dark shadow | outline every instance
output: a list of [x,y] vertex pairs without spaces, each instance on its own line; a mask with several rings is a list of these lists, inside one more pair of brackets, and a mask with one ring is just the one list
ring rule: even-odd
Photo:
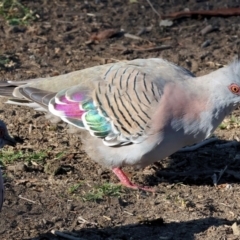
[[[190,152],[178,152],[173,154],[166,160],[162,160],[151,165],[155,172],[155,174],[146,176],[144,184],[152,186],[159,184],[159,178],[170,183],[182,182],[182,183],[190,185],[213,185],[213,175],[215,174],[218,181],[217,184],[221,184],[228,183],[228,184],[240,182],[240,162],[237,158],[237,155],[240,149],[240,143],[231,141],[219,140],[216,142],[212,143]],[[219,175],[222,170],[223,172],[222,176]],[[225,145],[230,144],[232,145]]]
[[18,143],[23,144],[24,142],[24,140],[18,136],[13,136],[15,141]]
[[[123,226],[102,228],[82,228],[81,230],[73,231],[71,235],[71,233],[67,233],[67,234],[77,239],[92,240],[118,239],[125,240],[138,240],[142,239],[151,240],[161,239],[176,240],[195,240],[194,234],[203,233],[203,232],[212,227],[217,227],[226,225],[231,226],[234,222],[219,218],[210,217],[208,218],[188,221],[186,222],[178,222],[166,223],[161,219],[155,219],[151,221],[134,224],[127,225]],[[39,240],[68,239],[61,237],[57,237],[48,231],[47,233],[39,235],[33,238],[23,239],[26,240]],[[215,230],[215,234],[217,233]]]

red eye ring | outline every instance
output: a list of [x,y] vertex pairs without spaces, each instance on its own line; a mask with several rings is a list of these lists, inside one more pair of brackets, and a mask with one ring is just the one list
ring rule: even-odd
[[234,94],[240,94],[240,87],[236,84],[232,83],[234,84],[232,84],[229,86],[229,90]]

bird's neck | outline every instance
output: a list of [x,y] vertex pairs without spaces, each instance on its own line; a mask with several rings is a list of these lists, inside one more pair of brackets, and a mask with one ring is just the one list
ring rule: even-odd
[[232,70],[229,66],[217,70],[209,74],[195,79],[195,81],[198,81],[197,85],[201,85],[203,92],[208,93],[205,95],[208,99],[207,103],[208,107],[208,111],[206,111],[206,115],[204,117],[209,123],[210,130],[212,133],[228,114],[229,115],[236,107],[236,104],[232,102],[232,99],[224,96],[228,96],[228,90],[227,86],[224,86],[224,82],[226,82],[226,79],[233,78],[233,74]]

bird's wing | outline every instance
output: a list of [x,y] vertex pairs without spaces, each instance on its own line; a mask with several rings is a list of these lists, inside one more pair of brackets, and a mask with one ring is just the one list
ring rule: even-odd
[[[180,68],[178,69],[175,65],[165,63],[161,65],[158,60],[146,61],[135,60],[122,65],[111,65],[100,75],[87,82],[92,84],[85,84],[81,83],[65,90],[60,91],[50,102],[49,107],[50,112],[60,117],[65,121],[77,127],[87,129],[94,136],[102,138],[105,144],[109,146],[115,146],[142,142],[151,132],[151,126],[152,116],[160,102],[161,97],[164,93],[164,88],[165,84],[176,80],[173,76],[179,77],[183,80],[192,76]],[[172,77],[168,78],[169,73],[171,75],[170,70],[172,73]]]
[[[100,89],[105,91],[105,95],[111,94],[106,98],[102,97],[98,102],[106,108],[109,100],[111,101],[114,107],[119,107],[118,120],[113,114],[112,108],[106,109],[107,113],[112,116],[116,128],[120,128],[128,136],[127,132],[129,132],[128,127],[129,124],[125,125],[126,129],[117,121],[122,121],[123,115],[120,116],[123,107],[126,111],[125,116],[128,110],[132,114],[142,114],[139,118],[146,122],[147,115],[144,115],[147,109],[153,109],[159,96],[152,94],[154,89],[159,91],[163,90],[165,82],[174,81],[180,81],[190,77],[194,77],[192,73],[185,69],[167,61],[159,58],[153,58],[151,59],[138,59],[130,61],[124,61],[116,63],[97,66],[57,76],[20,81],[10,81],[0,84],[0,95],[5,92],[5,96],[9,97],[7,103],[27,106],[39,110],[48,111],[48,104],[56,93],[69,88],[78,86],[77,89],[92,91],[96,89],[95,93],[97,97]],[[135,119],[132,119],[129,114],[128,119],[125,119],[126,123],[131,122],[131,130],[130,135],[133,134],[134,138],[141,139],[135,135],[142,133]],[[75,119],[71,119],[73,125],[79,126]],[[110,87],[112,94],[107,90],[106,86]],[[123,83],[131,85],[123,87]],[[131,106],[131,101],[134,101],[135,105]],[[119,105],[122,101],[125,107]],[[139,97],[141,102],[137,103]],[[133,81],[135,77],[138,81]],[[143,131],[144,126],[140,127]],[[151,101],[155,101],[154,105]],[[145,85],[147,80],[147,85]]]

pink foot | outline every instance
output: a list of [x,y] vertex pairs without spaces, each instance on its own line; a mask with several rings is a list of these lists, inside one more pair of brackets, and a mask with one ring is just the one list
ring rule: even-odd
[[154,192],[155,192],[154,189],[152,189],[148,187],[144,186],[142,187],[132,183],[123,171],[119,168],[113,168],[112,170],[118,178],[123,186],[134,189],[140,189],[145,191]]

